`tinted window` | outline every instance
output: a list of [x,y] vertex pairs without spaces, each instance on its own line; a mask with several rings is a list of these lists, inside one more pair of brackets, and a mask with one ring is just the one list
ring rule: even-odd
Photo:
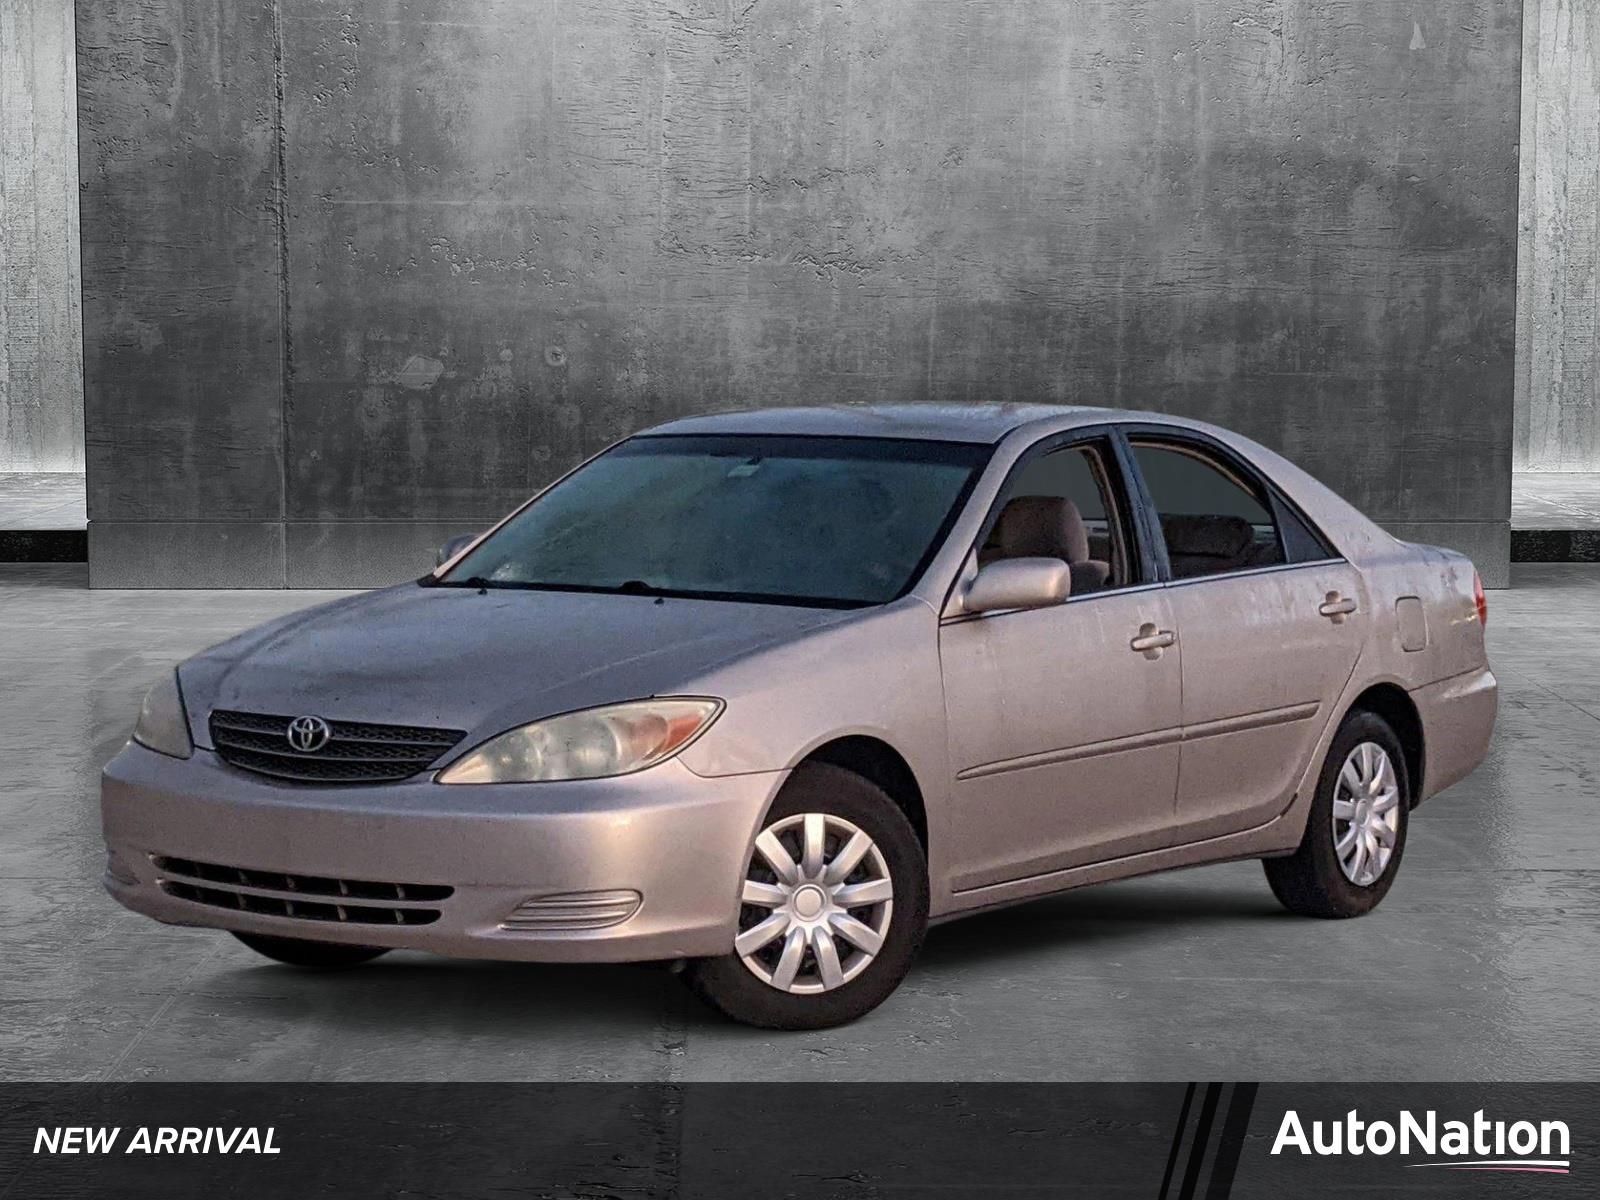
[[1285,561],[1279,532],[1265,497],[1259,496],[1252,485],[1200,451],[1189,448],[1135,441],[1132,449],[1158,514],[1173,577],[1183,579],[1280,564]]
[[1108,460],[1102,443],[1070,446],[1033,457],[1011,476],[998,501],[996,521],[980,552],[980,564],[1002,558],[1040,556],[1061,558],[1072,567],[1072,595],[1127,585],[1131,578],[1127,562],[1127,547],[1106,466]]
[[1292,509],[1280,502],[1278,509],[1282,534],[1288,561],[1292,563],[1320,561],[1337,555],[1324,538]]
[[844,605],[879,604],[906,592],[933,553],[990,450],[987,446],[883,439],[788,437],[661,437],[632,438],[594,460],[545,493],[453,568],[444,581],[454,585],[478,578],[491,585]]

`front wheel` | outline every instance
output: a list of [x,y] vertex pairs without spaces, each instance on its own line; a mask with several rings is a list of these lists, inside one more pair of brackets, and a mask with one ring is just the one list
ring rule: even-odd
[[1348,716],[1331,743],[1317,787],[1301,843],[1292,856],[1263,860],[1268,883],[1281,903],[1296,914],[1326,918],[1360,916],[1377,906],[1392,885],[1405,849],[1411,793],[1402,747],[1390,726],[1375,714],[1359,709]]
[[387,948],[350,945],[276,936],[234,932],[233,936],[253,950],[277,962],[300,967],[322,969],[333,969],[357,965],[374,959],[388,952]]
[[732,954],[692,962],[685,976],[691,988],[714,1008],[737,1021],[759,1027],[790,1030],[827,1028],[852,1021],[879,1005],[900,984],[921,944],[927,923],[928,885],[924,849],[906,816],[881,789],[853,773],[829,765],[808,764],[798,768],[773,805],[755,842],[741,885],[738,930]]

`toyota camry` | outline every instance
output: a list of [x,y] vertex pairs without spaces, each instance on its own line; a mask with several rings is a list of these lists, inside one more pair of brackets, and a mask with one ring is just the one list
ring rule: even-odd
[[929,924],[1101,881],[1221,860],[1261,858],[1271,891],[1293,913],[1336,919],[1368,913],[1395,883],[1415,807],[1466,775],[1485,755],[1497,702],[1484,644],[1485,599],[1473,565],[1457,552],[1396,540],[1289,461],[1246,438],[1191,420],[1105,409],[935,404],[776,410],[686,418],[623,440],[572,471],[488,531],[451,542],[424,578],[307,609],[243,634],[179,665],[149,691],[130,742],[104,769],[105,886],[123,905],[166,922],[224,929],[272,960],[320,969],[355,964],[395,949],[539,962],[670,961],[716,1010],[760,1027],[818,1028],[855,1019],[886,999],[908,971]]

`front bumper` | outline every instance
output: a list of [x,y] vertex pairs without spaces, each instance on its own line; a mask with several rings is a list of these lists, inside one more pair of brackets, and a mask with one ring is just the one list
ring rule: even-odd
[[[786,772],[703,778],[676,761],[617,779],[525,785],[438,785],[428,777],[392,785],[314,786],[283,784],[231,768],[208,750],[180,762],[131,743],[106,766],[102,779],[102,820],[109,853],[105,887],[122,905],[165,922],[343,943],[417,949],[453,956],[540,961],[634,961],[715,955],[730,952],[736,929],[739,886],[760,821]],[[617,912],[616,896],[637,893],[637,909],[616,923],[593,928],[596,913]],[[514,909],[546,896],[559,899],[513,918]],[[410,899],[392,885],[420,887],[425,900]]]

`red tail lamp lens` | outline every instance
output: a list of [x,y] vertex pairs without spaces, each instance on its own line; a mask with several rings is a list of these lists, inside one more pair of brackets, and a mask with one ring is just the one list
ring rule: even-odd
[[1486,626],[1487,620],[1487,604],[1485,592],[1481,582],[1481,577],[1475,571],[1474,580],[1474,600],[1478,617],[1480,624]]

